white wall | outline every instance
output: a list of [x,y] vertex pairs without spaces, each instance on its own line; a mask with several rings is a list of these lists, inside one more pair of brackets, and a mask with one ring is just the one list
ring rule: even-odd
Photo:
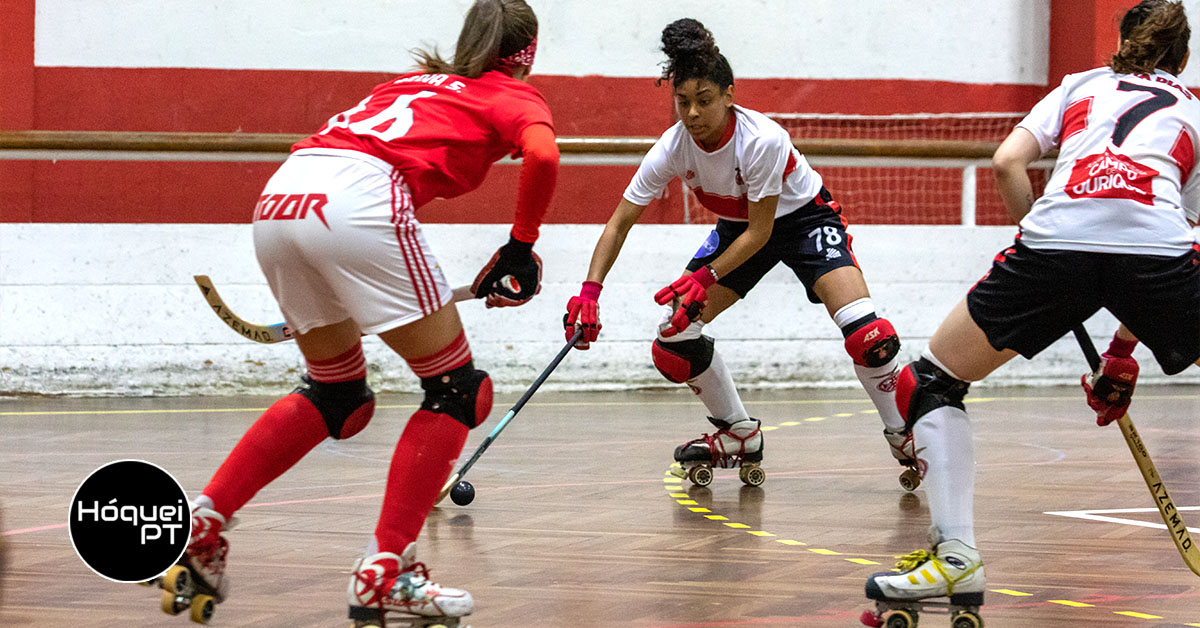
[[[974,83],[1045,84],[1048,64],[1049,0],[928,0],[920,3],[867,0],[803,2],[796,0],[715,0],[704,2],[621,0],[531,0],[541,25],[536,72],[555,75],[654,76],[662,59],[658,47],[662,27],[680,17],[695,17],[707,25],[741,78],[929,79]],[[317,0],[37,0],[35,62],[42,66],[400,71],[411,66],[407,50],[424,42],[437,42],[444,51],[452,48],[470,1],[366,0],[351,3]]]
[[[261,346],[235,335],[213,315],[190,279],[192,274],[209,274],[232,309],[251,322],[272,323],[281,319],[254,259],[248,225],[0,224],[0,393],[276,394],[292,388],[303,367],[293,343]],[[879,308],[901,331],[905,359],[914,359],[946,313],[989,266],[993,254],[1011,242],[1013,228],[852,226],[857,254]],[[548,386],[583,388],[667,385],[650,363],[649,342],[660,313],[651,295],[675,277],[706,235],[708,227],[641,225],[634,229],[601,297],[602,339],[588,352],[570,354]],[[808,303],[799,284],[782,266],[771,273],[748,297],[707,328],[742,384],[857,385],[839,333],[821,306]],[[562,345],[561,310],[585,275],[588,255],[601,225],[554,225],[544,227],[538,250],[546,263],[543,293],[524,308],[487,310],[477,301],[459,305],[479,365],[490,372],[501,389],[524,389]],[[426,232],[452,284],[467,284],[507,233],[504,225],[427,225]],[[1084,369],[1077,347],[1063,340],[1032,362],[1018,358],[990,378],[991,383],[1073,383]],[[416,380],[399,360],[373,338],[366,343],[372,386],[379,391],[417,390]],[[1089,325],[1094,337],[1105,343],[1116,323],[1103,312]],[[1139,346],[1145,382],[1165,379]],[[1200,381],[1200,369],[1172,381]]]

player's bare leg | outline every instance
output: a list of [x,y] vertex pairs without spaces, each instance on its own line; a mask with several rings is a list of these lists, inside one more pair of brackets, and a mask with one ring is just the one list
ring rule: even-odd
[[491,408],[491,381],[485,372],[475,369],[463,329],[453,303],[415,322],[380,334],[385,343],[405,359],[420,380],[426,397],[403,431],[391,460],[380,519],[363,557],[356,561],[347,591],[350,618],[360,627],[383,625],[387,613],[397,613],[407,625],[457,624],[457,619],[474,611],[473,597],[463,590],[442,586],[430,580],[428,568],[416,560],[416,540],[423,524],[462,449],[469,430],[483,422]]
[[896,403],[896,385],[901,366],[898,358],[900,341],[896,331],[888,320],[877,316],[861,271],[855,266],[844,266],[824,274],[814,283],[813,290],[825,305],[830,316],[843,332],[846,350],[854,362],[854,370],[864,389],[874,404],[884,425],[884,435],[893,456],[906,469],[900,476],[900,483],[907,490],[914,490],[921,481],[912,449],[912,436]]
[[674,336],[666,337],[661,333],[667,326],[674,304],[666,306],[663,320],[660,324],[660,333],[652,348],[654,364],[669,381],[687,384],[704,404],[709,414],[708,420],[718,429],[711,434],[705,434],[676,448],[675,459],[678,466],[675,473],[703,486],[712,481],[712,468],[738,468],[743,482],[756,486],[765,481],[765,474],[759,465],[762,459],[763,440],[759,420],[749,417],[737,392],[731,373],[716,350],[712,338],[702,334],[703,327],[740,299],[737,293],[723,286],[713,285],[707,291],[708,299],[699,319]]
[[916,623],[916,614],[930,599],[947,598],[957,627],[979,626],[978,607],[982,605],[985,580],[983,564],[976,546],[973,523],[974,458],[971,428],[962,402],[971,381],[978,381],[1016,355],[1012,350],[996,351],[970,317],[964,301],[958,304],[938,329],[920,360],[904,368],[899,376],[898,397],[908,400],[905,419],[910,426],[919,467],[923,472],[931,520],[930,549],[910,553],[899,562],[900,572],[882,572],[869,577],[865,594],[877,602],[875,613],[863,613],[864,624],[881,626],[885,612],[896,612],[898,625],[906,625],[904,616]]

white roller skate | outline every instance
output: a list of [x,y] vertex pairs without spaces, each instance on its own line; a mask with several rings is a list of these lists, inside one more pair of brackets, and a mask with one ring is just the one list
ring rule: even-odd
[[190,608],[190,618],[193,622],[207,624],[212,617],[215,605],[224,601],[229,591],[229,580],[225,575],[226,560],[229,544],[222,532],[233,527],[237,520],[231,518],[229,522],[218,512],[202,506],[194,506],[191,515],[191,533],[186,551],[176,565],[167,570],[163,576],[144,584],[157,585],[163,589],[160,602],[161,609],[167,614],[176,615]]
[[713,468],[739,468],[739,478],[748,486],[760,486],[765,480],[765,471],[761,468],[763,441],[759,420],[751,418],[730,422],[708,417],[709,422],[720,429],[711,435],[707,434],[677,447],[673,455],[678,465],[670,472],[678,477],[685,477],[698,486],[707,486],[713,479]]
[[910,492],[919,487],[924,473],[917,458],[911,429],[900,432],[893,432],[885,428],[883,433],[889,445],[889,450],[900,465],[906,467],[899,477],[899,482],[903,489]]
[[[897,564],[901,572],[883,572],[872,575],[866,583],[866,596],[876,603],[876,611],[864,611],[860,619],[863,624],[871,627],[910,628],[917,626],[920,611],[931,608],[949,612],[951,628],[982,628],[983,622],[978,611],[984,600],[985,578],[983,566],[978,550],[954,539],[936,543],[933,551],[919,550],[904,556]],[[929,602],[933,598],[948,598],[948,601]]]
[[428,571],[424,564],[415,561],[416,544],[411,542],[400,556],[390,552],[378,553],[358,560],[355,564],[348,588],[349,618],[353,620],[352,628],[383,628],[387,624],[385,616],[389,613],[401,614],[392,621],[410,628],[459,627],[460,618],[473,612],[473,598],[466,591],[442,586],[428,580]]

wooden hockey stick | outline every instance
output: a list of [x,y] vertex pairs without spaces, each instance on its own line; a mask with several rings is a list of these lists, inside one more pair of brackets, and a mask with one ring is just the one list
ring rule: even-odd
[[[208,276],[204,275],[194,275],[193,279],[199,287],[208,303],[213,310],[232,330],[250,340],[265,344],[272,344],[289,340],[294,337],[290,328],[284,323],[265,325],[249,323],[231,311],[221,298]],[[453,303],[475,298],[468,285],[453,289]]]
[[506,414],[493,430],[482,442],[466,463],[461,466],[457,472],[453,473],[443,487],[438,496],[435,505],[441,502],[451,490],[482,455],[550,375],[582,335],[583,331],[580,327],[564,346],[518,401]]
[[[1117,422],[1144,480],[1152,495],[1162,518],[1184,562],[1193,573],[1200,577],[1200,550],[1191,538],[1186,525],[1170,497],[1144,444],[1132,422],[1130,415],[1126,413]],[[1092,370],[1098,370],[1100,363],[1100,356],[1083,326],[1081,324],[1072,330]]]

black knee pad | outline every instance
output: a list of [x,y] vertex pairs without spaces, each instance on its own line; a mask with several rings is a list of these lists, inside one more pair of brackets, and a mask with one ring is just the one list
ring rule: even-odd
[[902,375],[898,384],[897,395],[902,398],[904,392],[908,393],[908,403],[899,405],[901,409],[908,408],[905,414],[906,424],[910,428],[923,416],[940,407],[954,407],[965,411],[963,400],[968,391],[970,383],[954,378],[925,357],[906,366],[907,373]]
[[336,439],[345,439],[353,436],[362,430],[369,422],[373,414],[375,404],[373,391],[367,386],[365,378],[335,383],[327,383],[315,381],[306,374],[302,378],[303,384],[294,390],[292,394],[298,394],[306,398],[317,408],[326,424],[330,436]]
[[425,393],[425,397],[421,405],[421,409],[431,412],[447,415],[471,429],[483,423],[492,408],[493,389],[490,377],[485,371],[473,368],[473,361],[463,366],[433,377],[421,379],[421,386]]
[[676,342],[664,342],[660,339],[655,340],[652,347],[653,363],[663,376],[670,381],[677,383],[683,383],[697,376],[707,370],[711,364],[714,350],[714,342],[712,338],[703,335],[698,338]]

